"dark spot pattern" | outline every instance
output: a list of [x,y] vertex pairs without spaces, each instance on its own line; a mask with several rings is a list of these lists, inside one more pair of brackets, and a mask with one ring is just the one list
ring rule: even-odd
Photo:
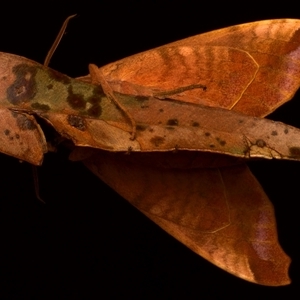
[[10,134],[10,130],[6,129],[5,131],[4,129],[4,134],[8,136]]
[[210,144],[209,147],[211,148],[215,148],[215,145],[214,144]]
[[286,134],[288,134],[288,132],[289,132],[287,128],[284,130],[285,135]]
[[226,143],[227,142],[217,137],[216,139],[221,146],[224,146]]
[[95,87],[94,85],[93,94],[94,95],[98,95],[102,97],[106,95],[105,94],[101,85],[96,85]]
[[289,148],[290,156],[294,158],[299,158],[300,156],[300,147],[291,147]]
[[159,109],[159,113],[160,111],[161,113],[165,111],[163,109]]
[[93,95],[87,99],[87,102],[91,104],[91,107],[87,110],[87,114],[92,117],[98,118],[102,113],[101,100],[103,95],[104,95],[103,91],[101,87],[95,87],[93,91]]
[[147,126],[139,124],[140,125],[136,125],[136,130],[139,131],[145,131],[147,127]]
[[87,114],[92,117],[95,117],[96,118],[100,116],[102,112],[102,109],[100,105],[99,104],[95,104],[93,105],[87,110]]
[[265,147],[266,145],[265,141],[261,139],[259,139],[256,141],[256,145],[261,148]]
[[84,119],[78,116],[72,115],[68,115],[67,120],[69,124],[70,125],[81,131],[85,131],[86,129],[86,123]]
[[[100,87],[95,87],[93,91],[93,95],[86,99],[85,99],[84,95],[83,95],[79,93],[75,93],[74,94],[72,85],[71,84],[68,88],[68,94],[67,101],[68,103],[73,109],[81,111],[82,114],[85,114],[89,116],[94,118],[98,118],[102,113],[101,101],[104,94],[102,88]],[[91,104],[89,108],[85,111],[87,104],[87,103]]]
[[273,130],[275,131],[272,131],[271,135],[273,136],[277,136],[278,135],[277,131]]
[[17,114],[17,118],[16,116],[17,122],[17,126],[21,129],[19,130],[24,130],[24,131],[28,130],[32,130],[36,129],[36,125],[33,120],[29,119],[30,118],[22,114]]
[[27,102],[34,98],[36,94],[36,84],[35,77],[37,72],[37,68],[26,64],[20,64],[13,67],[12,70],[16,77],[15,81],[11,86],[7,88],[7,99],[11,104],[17,105],[23,102]]
[[208,137],[211,135],[209,132],[205,132],[205,136]]
[[50,107],[49,106],[45,104],[41,104],[37,102],[36,102],[32,104],[31,103],[31,107],[36,110],[47,111],[51,110],[50,109]]
[[146,96],[141,96],[137,95],[134,97],[137,101],[142,102],[149,100],[150,99]]
[[47,86],[48,90],[51,90],[53,88],[53,84],[48,84]]
[[164,138],[159,136],[156,136],[152,138],[151,137],[150,141],[153,145],[154,144],[155,147],[158,147],[163,144],[165,140]]
[[74,109],[79,110],[85,109],[86,105],[86,101],[84,99],[83,95],[74,93],[71,85],[70,87],[69,85],[68,90],[68,94],[67,101],[70,106]]
[[167,125],[172,126],[178,126],[178,120],[176,119],[170,119],[167,121]]
[[193,122],[192,125],[194,127],[199,127],[201,125],[197,122]]

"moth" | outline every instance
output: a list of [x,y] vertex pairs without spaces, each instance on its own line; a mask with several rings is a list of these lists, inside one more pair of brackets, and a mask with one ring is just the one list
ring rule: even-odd
[[132,56],[100,68],[89,65],[90,75],[74,79],[25,58],[0,52],[0,129],[0,151],[35,165],[40,165],[48,148],[46,137],[39,123],[41,118],[64,139],[72,142],[74,146],[70,159],[83,162],[94,173],[153,221],[192,250],[216,265],[241,278],[256,283],[275,286],[289,284],[288,269],[290,260],[278,243],[273,205],[244,162],[251,158],[300,160],[300,129],[281,123],[262,118],[293,97],[300,84],[300,21],[289,19],[263,21],[235,26],[192,37]]

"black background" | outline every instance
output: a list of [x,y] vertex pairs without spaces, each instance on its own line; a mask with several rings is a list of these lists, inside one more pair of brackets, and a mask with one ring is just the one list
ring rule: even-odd
[[[165,233],[87,170],[81,164],[69,162],[64,151],[53,154],[47,154],[43,166],[39,168],[41,195],[47,204],[43,205],[35,197],[31,167],[5,155],[0,155],[0,299],[105,299],[126,297],[144,299],[187,299],[202,298],[206,299],[267,297],[290,298],[300,294],[299,223],[298,213],[300,164],[296,162],[260,161],[250,163],[251,168],[274,204],[277,218],[280,243],[292,260],[290,275],[293,282],[290,286],[276,288],[260,286],[243,281],[219,269],[195,254]],[[11,1],[1,8],[0,29],[0,50],[23,56],[42,63],[62,23],[67,16],[77,13],[78,17],[72,20],[50,64],[52,68],[74,77],[88,74],[87,64],[94,63],[100,66],[129,55],[196,34],[232,25],[265,19],[284,18],[300,18],[298,6],[261,7],[256,3],[243,2],[239,8],[229,2],[220,3],[184,0],[177,3],[173,1],[86,1],[80,6],[65,1],[37,2],[24,1],[20,4]],[[296,94],[295,99],[281,108],[270,117],[300,127],[299,109],[300,100]]]

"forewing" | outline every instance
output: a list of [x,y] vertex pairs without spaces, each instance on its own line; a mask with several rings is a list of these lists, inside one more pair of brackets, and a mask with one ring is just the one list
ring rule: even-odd
[[252,116],[265,116],[293,97],[300,84],[300,20],[284,19],[262,21],[234,26],[198,35],[131,56],[100,68],[110,85],[117,91],[137,95],[152,95],[212,106],[233,109]]

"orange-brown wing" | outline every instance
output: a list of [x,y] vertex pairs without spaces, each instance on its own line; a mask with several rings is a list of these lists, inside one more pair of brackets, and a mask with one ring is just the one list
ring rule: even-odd
[[262,21],[230,27],[198,35],[131,56],[100,68],[107,81],[115,91],[135,95],[152,95],[212,106],[236,110],[252,116],[265,116],[293,97],[300,84],[300,20],[284,19]]
[[[163,159],[159,157],[159,167],[157,156],[139,154],[123,155],[104,152],[100,152],[84,162],[86,166],[148,217],[165,230],[195,252],[218,266],[231,273],[246,280],[260,284],[275,286],[289,284],[288,271],[290,260],[282,250],[278,242],[273,207],[260,186],[245,164],[241,164],[218,168],[183,168],[184,163],[179,158],[177,168],[167,167],[168,163],[164,166]],[[172,154],[172,165],[176,163],[176,154]],[[229,163],[224,160],[225,165]]]
[[[188,169],[183,167],[175,168],[163,168],[155,167],[156,161],[162,158],[155,154],[145,160],[135,161],[136,157],[132,155],[127,158],[101,153],[86,161],[86,165],[95,173],[157,224],[197,253],[224,269],[244,279],[266,285],[283,285],[289,283],[287,272],[290,260],[283,252],[278,243],[273,208],[258,182],[244,164],[213,169],[202,168]],[[153,96],[236,110],[252,116],[264,116],[292,98],[300,83],[300,41],[300,20],[271,20],[235,26],[196,36],[132,56],[106,66],[99,69],[113,89],[118,92],[141,96]],[[145,161],[153,163],[145,165]]]
[[47,145],[45,136],[35,118],[31,115],[24,113],[14,113],[10,111],[5,108],[0,108],[0,128],[2,128],[0,135],[0,152],[13,156],[21,160],[24,160],[32,164],[37,165],[41,165],[43,160],[44,153],[48,152],[47,151]]

